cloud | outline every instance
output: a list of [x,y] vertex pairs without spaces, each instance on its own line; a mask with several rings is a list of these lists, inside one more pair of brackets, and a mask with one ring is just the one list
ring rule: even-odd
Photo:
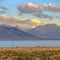
[[30,14],[38,13],[36,14],[43,13],[45,11],[56,12],[60,12],[60,5],[50,4],[43,4],[39,5],[37,4],[27,3],[23,5],[19,5],[18,8],[19,13],[20,11],[20,15],[21,13],[24,14],[24,13],[26,14],[30,13],[28,14],[32,13]]
[[41,13],[42,11],[40,7],[38,6],[40,5],[30,3],[26,3],[26,4],[18,6],[18,9],[20,13],[24,13],[28,14],[29,12],[29,14],[32,13]]
[[47,24],[46,22],[43,22],[38,19],[34,18],[30,19],[31,18],[27,19],[29,18],[21,18],[14,16],[14,17],[3,15],[1,15],[0,18],[0,24],[4,24],[13,26],[17,26],[21,28],[22,29],[29,29],[37,27],[37,26]]
[[24,21],[25,19],[26,18],[21,18],[14,16],[13,17],[5,15],[1,15],[0,18],[0,20],[4,20],[13,21]]
[[7,6],[0,6],[0,14],[6,13],[7,9],[8,10]]
[[31,23],[33,24],[33,23],[37,25],[40,25],[41,21],[37,19],[30,19]]
[[60,16],[56,16],[56,18],[60,19]]
[[[46,18],[50,20],[54,20],[52,19],[56,18],[56,16],[47,14],[45,13],[49,12],[53,13],[51,12],[56,12],[54,13],[60,12],[60,6],[59,5],[51,4],[42,4],[40,5],[31,3],[27,3],[23,5],[19,5],[18,7],[19,15],[27,14],[31,14],[36,17],[41,18]],[[59,17],[58,16],[58,18],[59,18]]]
[[50,4],[43,4],[43,7],[45,11],[57,12],[60,12],[60,5]]
[[7,13],[4,11],[0,11],[0,14]]
[[0,9],[7,10],[8,10],[7,6],[0,6]]
[[41,13],[37,14],[34,14],[34,16],[41,18],[48,18],[50,20],[54,19],[54,16],[50,15],[48,15],[43,13],[39,14]]

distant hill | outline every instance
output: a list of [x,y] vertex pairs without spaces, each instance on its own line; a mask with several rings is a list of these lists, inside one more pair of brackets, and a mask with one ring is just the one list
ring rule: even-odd
[[28,31],[28,33],[29,33],[35,36],[36,37],[38,37],[38,39],[48,39],[51,40],[49,39],[53,40],[51,39],[56,40],[56,39],[60,40],[60,26],[58,26],[55,24],[48,24],[46,25],[41,25],[35,28]]
[[30,39],[34,39],[34,37],[30,34],[26,33],[23,31],[17,28],[9,26],[5,26],[1,25],[0,28],[0,40],[21,40]]

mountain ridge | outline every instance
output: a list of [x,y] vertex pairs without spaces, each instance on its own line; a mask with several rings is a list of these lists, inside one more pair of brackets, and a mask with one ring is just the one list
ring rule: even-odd
[[60,26],[59,26],[55,24],[48,24],[44,25],[41,25],[35,28],[28,31],[27,32],[35,36],[36,37],[38,37],[40,39],[45,39],[43,40],[47,39],[51,40],[50,39],[52,40],[56,40],[56,39],[60,40]]
[[30,34],[26,33],[23,31],[17,28],[10,26],[8,26],[0,25],[0,41],[2,39],[3,40],[7,39],[8,40],[12,39],[13,40],[21,40],[30,39],[34,39],[34,37]]

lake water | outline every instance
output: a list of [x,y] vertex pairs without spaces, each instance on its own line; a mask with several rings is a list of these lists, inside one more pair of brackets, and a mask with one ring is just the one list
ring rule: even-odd
[[36,41],[32,40],[22,40],[24,41],[19,40],[11,41],[13,40],[8,41],[7,40],[3,41],[0,41],[0,47],[28,47],[41,46],[60,46],[60,40],[34,40]]

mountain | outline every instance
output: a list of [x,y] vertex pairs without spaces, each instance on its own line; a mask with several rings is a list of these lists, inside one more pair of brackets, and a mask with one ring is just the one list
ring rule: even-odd
[[38,39],[43,39],[56,40],[56,39],[60,40],[60,26],[58,26],[55,24],[48,24],[46,25],[41,25],[35,28],[28,31],[28,33],[29,33],[35,36],[36,37],[38,37]]
[[38,39],[38,40],[42,39],[47,40],[45,39],[50,40],[56,40],[56,39],[60,40],[60,26],[59,26],[55,24],[48,24],[44,25],[41,25],[33,29],[31,29],[26,32],[25,32],[17,27],[8,26],[4,25],[0,25],[0,40],[33,40]]
[[26,33],[23,31],[15,27],[7,26],[0,25],[0,40],[21,40],[30,39],[34,39],[34,37],[30,34]]

